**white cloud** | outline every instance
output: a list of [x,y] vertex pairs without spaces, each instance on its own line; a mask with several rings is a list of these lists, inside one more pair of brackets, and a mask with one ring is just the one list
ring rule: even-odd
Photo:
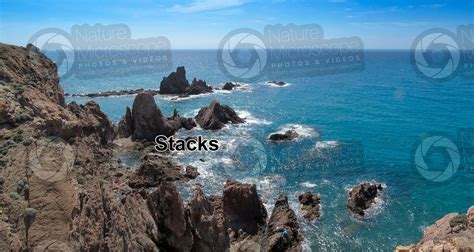
[[184,5],[175,5],[170,8],[168,8],[168,11],[174,12],[185,13],[189,13],[205,11],[223,9],[227,8],[240,6],[246,3],[242,0],[195,0],[194,2]]

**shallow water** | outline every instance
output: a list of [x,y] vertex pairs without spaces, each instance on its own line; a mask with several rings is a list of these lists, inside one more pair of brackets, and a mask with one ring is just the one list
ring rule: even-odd
[[[466,211],[474,202],[474,171],[460,168],[453,178],[444,183],[435,183],[423,178],[413,167],[412,156],[418,138],[427,132],[445,132],[454,138],[459,128],[474,128],[474,82],[459,78],[443,83],[430,83],[416,76],[410,65],[407,51],[367,51],[365,71],[324,76],[281,79],[291,84],[284,87],[275,87],[267,84],[265,79],[248,84],[249,90],[224,91],[175,101],[168,97],[156,96],[156,100],[162,110],[169,116],[175,107],[182,115],[194,116],[200,107],[208,105],[213,97],[237,110],[248,122],[242,125],[231,125],[218,132],[208,132],[197,128],[190,132],[180,131],[179,135],[201,135],[218,139],[222,144],[220,152],[176,154],[174,158],[180,162],[195,165],[201,174],[197,180],[189,183],[201,183],[208,194],[220,194],[225,179],[232,178],[257,184],[259,191],[270,211],[279,191],[286,191],[293,207],[299,214],[296,198],[297,193],[310,190],[321,194],[322,218],[312,224],[302,220],[307,249],[316,251],[351,250],[390,251],[397,245],[417,242],[421,238],[423,229],[447,213]],[[144,88],[157,88],[168,71],[153,74],[89,80],[66,79],[61,83],[66,93],[87,93],[112,90]],[[206,80],[210,85],[220,85],[228,80],[217,67],[215,51],[189,51],[173,51],[173,65],[186,65],[188,81],[194,77]],[[367,219],[357,219],[349,214],[346,207],[346,193],[349,188],[361,181],[374,181],[386,184],[386,189]],[[124,115],[126,106],[132,106],[133,96],[94,98],[115,123]],[[269,134],[286,129],[291,126],[306,136],[300,140],[278,144],[266,141]],[[189,198],[191,185],[179,185],[184,198]],[[90,98],[73,97],[66,100],[84,102]]]

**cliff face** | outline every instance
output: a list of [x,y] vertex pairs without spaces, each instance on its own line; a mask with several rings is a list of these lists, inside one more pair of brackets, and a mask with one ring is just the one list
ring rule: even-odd
[[395,250],[400,252],[429,251],[474,251],[474,206],[471,206],[468,210],[466,214],[451,213],[446,215],[427,228],[424,233],[423,237],[419,242],[419,243],[407,246],[398,246]]
[[[32,46],[24,48],[0,44],[0,247],[0,251],[42,251],[46,249],[57,251],[202,251],[227,250],[235,243],[234,249],[258,245],[266,225],[267,214],[254,186],[229,181],[224,188],[224,196],[206,196],[198,187],[190,204],[184,204],[173,182],[177,180],[188,180],[185,169],[163,156],[147,155],[136,172],[121,169],[116,154],[120,149],[122,139],[115,141],[115,128],[96,103],[91,102],[81,105],[75,103],[65,104],[63,91],[60,86],[55,64]],[[145,152],[153,149],[139,143],[129,142],[135,150]],[[181,125],[187,124],[175,112],[173,117],[166,119]],[[121,131],[129,134],[130,127],[124,125]],[[294,248],[300,247],[299,241],[291,243]],[[133,117],[133,112],[129,112],[128,120]]]

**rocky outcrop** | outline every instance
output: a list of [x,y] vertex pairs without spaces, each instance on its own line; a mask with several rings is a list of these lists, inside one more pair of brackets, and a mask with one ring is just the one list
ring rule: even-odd
[[184,94],[189,87],[189,83],[186,78],[186,72],[184,66],[181,66],[177,68],[176,72],[172,72],[168,77],[164,77],[160,84],[160,89],[159,93],[162,94]]
[[176,72],[172,72],[168,77],[164,77],[160,85],[160,89],[159,94],[169,94],[178,95],[181,97],[185,97],[187,96],[200,94],[213,92],[212,87],[207,85],[205,81],[194,78],[190,85],[186,77],[186,71],[183,65],[177,68]]
[[200,127],[207,130],[217,130],[222,128],[228,123],[243,123],[245,120],[241,119],[233,109],[226,105],[221,105],[217,100],[213,100],[209,106],[201,108],[198,114],[195,118]]
[[270,135],[269,140],[274,141],[279,141],[292,140],[298,137],[299,135],[296,131],[292,130],[288,130],[284,133],[274,133]]
[[298,222],[295,212],[289,207],[288,200],[284,193],[281,193],[275,205],[271,216],[265,231],[262,247],[263,251],[302,251],[301,242],[304,240],[300,232],[300,225]]
[[226,82],[222,88],[224,90],[230,91],[234,89],[234,88],[238,86],[238,85],[231,82]]
[[424,232],[423,238],[421,239],[419,243],[406,246],[400,246],[396,247],[396,251],[403,252],[428,251],[474,251],[474,205],[468,209],[466,214],[451,213],[446,215],[427,228]]
[[186,89],[186,95],[196,95],[205,93],[209,93],[213,92],[213,90],[211,86],[208,86],[206,82],[202,80],[196,80],[196,78],[194,78],[189,88]]
[[257,193],[255,184],[246,184],[233,181],[227,181],[224,187],[223,196],[222,200],[225,218],[226,222],[226,226],[237,232],[241,230],[247,234],[252,235],[256,235],[265,224],[267,213],[263,204]]
[[122,120],[119,123],[118,132],[121,137],[127,137],[131,136],[132,140],[140,140],[153,141],[157,135],[171,136],[172,135],[181,128],[190,129],[195,126],[194,122],[190,119],[182,118],[175,112],[172,118],[166,118],[156,104],[152,94],[146,93],[141,93],[136,96],[131,110],[127,107],[126,113]]
[[132,90],[108,91],[107,91],[95,93],[81,94],[70,94],[66,93],[65,96],[80,97],[91,97],[89,98],[102,97],[117,96],[134,95],[142,92],[146,92],[151,94],[154,96],[160,93],[158,92],[160,91],[150,89],[146,90],[142,88],[138,89]]
[[169,182],[164,182],[152,193],[148,196],[147,203],[158,228],[158,237],[156,237],[157,242],[160,247],[166,250],[177,251],[190,251],[194,243],[194,239],[188,211],[184,207],[182,200],[173,184]]
[[193,247],[193,251],[224,251],[230,247],[230,242],[226,227],[223,218],[224,220],[222,209],[219,204],[215,204],[216,200],[213,200],[205,195],[200,186],[199,186],[194,189],[192,200],[190,202],[188,207],[190,212],[191,223],[194,229],[194,235],[195,241]]
[[310,221],[312,221],[320,217],[321,213],[320,212],[320,205],[321,199],[319,195],[316,195],[310,192],[306,192],[298,196],[298,201],[299,199],[301,209],[304,214],[303,215],[304,218]]
[[365,214],[365,210],[370,208],[371,204],[375,202],[375,198],[379,195],[379,193],[383,188],[381,184],[362,183],[354,187],[350,190],[348,195],[347,206],[352,213],[362,216],[366,215]]

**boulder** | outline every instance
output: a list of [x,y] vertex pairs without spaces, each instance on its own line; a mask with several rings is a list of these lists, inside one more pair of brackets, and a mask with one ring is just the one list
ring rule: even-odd
[[247,234],[252,235],[256,235],[261,227],[264,226],[267,216],[266,210],[260,198],[257,193],[255,184],[247,184],[234,181],[227,181],[224,187],[222,202],[223,200],[223,206],[227,227],[231,228],[235,232],[241,230]]
[[233,109],[226,105],[221,105],[217,100],[213,100],[210,105],[206,107],[202,107],[195,118],[197,122],[203,129],[210,130],[217,130],[222,128],[228,123],[243,123],[245,120],[241,119]]
[[194,179],[198,177],[199,175],[199,173],[196,167],[192,166],[186,166],[185,171],[185,175],[187,178]]
[[181,66],[177,68],[176,72],[172,72],[168,77],[164,77],[160,84],[160,89],[159,93],[162,94],[182,94],[186,93],[186,90],[190,87],[189,83],[186,78],[186,72],[184,66]]
[[308,220],[312,221],[320,217],[321,213],[320,212],[320,202],[321,200],[319,195],[314,194],[310,192],[306,192],[298,196],[298,201],[299,199],[301,209],[304,213],[303,217],[307,219]]
[[270,135],[269,140],[274,141],[279,141],[292,140],[298,137],[299,135],[296,131],[292,130],[288,130],[284,133],[274,133]]
[[262,246],[263,251],[302,251],[301,243],[304,239],[300,233],[300,225],[297,219],[295,212],[289,207],[288,200],[284,193],[281,193],[278,200],[276,202],[271,216],[268,222],[263,239]]
[[362,183],[352,188],[349,192],[348,197],[347,206],[352,213],[362,216],[366,215],[365,214],[364,210],[368,209],[375,200],[379,193],[383,188],[381,184]]
[[282,81],[268,81],[267,83],[274,85],[280,86],[284,86],[288,84]]

